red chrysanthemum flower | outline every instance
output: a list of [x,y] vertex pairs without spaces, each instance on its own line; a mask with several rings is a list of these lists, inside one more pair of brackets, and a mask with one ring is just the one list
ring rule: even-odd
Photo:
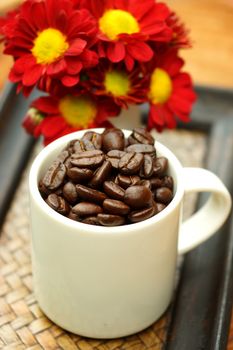
[[28,132],[32,131],[32,134],[36,137],[43,136],[45,145],[64,135],[81,129],[99,127],[108,127],[112,125],[107,121],[107,117],[119,115],[121,109],[113,103],[109,98],[100,98],[96,99],[95,96],[87,95],[81,95],[77,96],[71,95],[66,95],[61,98],[48,96],[39,98],[32,103],[32,107],[37,110],[37,114],[42,115],[41,121],[37,124],[35,128],[27,129]]
[[59,79],[64,86],[73,86],[79,82],[79,73],[84,68],[90,68],[98,63],[98,58],[97,54],[89,49],[96,40],[97,22],[87,9],[74,10],[72,1],[68,0],[48,0],[34,1],[28,0],[22,4],[17,16],[9,22],[9,27],[5,26],[6,46],[5,53],[11,55],[15,58],[15,63],[10,74],[10,79],[19,84],[19,88],[25,88],[23,92],[27,93],[36,85],[40,86],[41,80],[46,80]]
[[194,91],[191,79],[189,74],[181,72],[181,69],[184,63],[182,59],[178,57],[176,51],[169,50],[166,54],[161,55],[155,62],[151,75],[149,84],[148,97],[150,105],[150,109],[148,123],[148,128],[151,129],[155,127],[158,131],[162,131],[165,127],[170,128],[176,128],[176,118],[186,122],[190,121],[189,116],[192,110],[192,106],[196,99],[196,95]]
[[189,31],[181,21],[180,19],[175,12],[171,12],[169,18],[168,16],[167,22],[168,26],[172,29],[172,39],[170,43],[172,47],[177,49],[182,48],[189,48],[191,47],[191,43],[189,37]]
[[94,70],[87,73],[89,78],[86,82],[86,86],[93,89],[93,93],[97,96],[107,96],[111,98],[116,104],[123,108],[128,108],[128,104],[139,104],[145,102],[147,99],[147,86],[146,81],[142,75],[139,67],[134,69],[132,72],[128,72],[125,68],[123,64],[108,64],[108,62],[103,62],[99,67],[99,69],[92,69]]
[[14,34],[14,27],[16,23],[16,17],[18,13],[18,10],[14,10],[7,13],[8,14],[4,17],[0,17],[0,42],[3,41],[7,42],[8,39],[13,38]]
[[148,43],[149,41],[166,42],[170,41],[172,34],[172,30],[168,26],[166,22],[170,14],[168,7],[164,4],[155,2],[155,0],[127,0],[74,0],[79,8],[85,7],[89,9],[98,22],[99,30],[98,37],[99,41],[98,46],[99,57],[107,57],[111,62],[116,63],[124,61],[128,70],[132,70],[134,66],[134,61],[147,62],[153,57],[153,51]]

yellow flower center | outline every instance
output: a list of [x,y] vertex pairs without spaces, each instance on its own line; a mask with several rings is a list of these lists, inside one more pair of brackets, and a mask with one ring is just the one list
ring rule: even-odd
[[62,115],[67,122],[67,123],[73,127],[79,128],[79,127],[83,128],[87,128],[90,123],[94,121],[95,118],[97,113],[97,109],[95,104],[93,100],[90,98],[86,96],[77,97],[73,96],[67,96],[63,98],[62,98],[59,104],[59,109]]
[[130,81],[128,75],[124,72],[116,70],[113,70],[106,73],[104,82],[105,90],[109,93],[116,97],[125,96],[127,95],[130,90],[131,86]]
[[39,33],[37,37],[34,41],[34,45],[31,51],[36,60],[38,64],[50,64],[54,62],[61,57],[62,57],[69,47],[69,45],[66,40],[66,36],[58,30],[53,28],[48,28]]
[[172,91],[172,81],[168,73],[164,70],[160,68],[156,68],[153,73],[151,77],[149,96],[149,97],[153,104],[164,104],[170,98]]
[[117,9],[113,9],[115,10],[107,10],[99,20],[99,27],[102,32],[111,40],[116,40],[119,34],[131,34],[140,32],[140,29],[139,24],[135,17],[130,13],[126,11]]

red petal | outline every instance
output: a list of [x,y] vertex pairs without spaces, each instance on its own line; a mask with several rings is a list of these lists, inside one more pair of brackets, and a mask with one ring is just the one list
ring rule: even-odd
[[125,47],[123,43],[119,41],[119,42],[114,43],[110,43],[107,50],[107,55],[110,61],[115,63],[119,62],[123,60],[125,56]]
[[89,68],[93,67],[97,65],[99,61],[98,59],[98,55],[93,51],[89,50],[85,50],[80,57],[80,59],[84,67],[85,68]]
[[142,62],[146,62],[150,60],[153,57],[154,53],[150,46],[143,42],[134,42],[136,43],[127,45],[127,50],[132,57],[137,60]]
[[68,76],[68,75],[64,77],[61,80],[63,85],[67,87],[72,87],[76,85],[79,81],[80,80],[79,76]]
[[24,73],[22,83],[23,81],[23,85],[28,86],[36,85],[38,81],[41,77],[43,73],[43,69],[44,69],[42,65],[36,65],[30,68],[31,69],[26,69]]
[[87,46],[87,42],[84,40],[80,39],[76,39],[76,40],[72,42],[71,46],[69,48],[66,52],[65,55],[70,56],[76,56],[81,54],[86,46]]
[[82,63],[76,60],[78,59],[71,57],[67,57],[65,58],[67,65],[67,71],[69,75],[76,75],[80,72],[83,67]]
[[46,73],[51,76],[54,76],[59,74],[63,72],[67,69],[67,65],[64,59],[62,59],[49,65],[48,66],[46,70]]
[[132,57],[127,53],[126,55],[125,62],[126,67],[128,71],[132,71],[134,67],[134,61]]
[[57,114],[59,113],[58,104],[59,101],[55,98],[47,96],[44,96],[37,99],[32,103],[32,107],[34,107],[40,111],[47,114]]

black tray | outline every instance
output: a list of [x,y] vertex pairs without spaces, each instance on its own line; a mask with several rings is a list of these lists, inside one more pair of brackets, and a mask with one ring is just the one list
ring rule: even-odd
[[[172,311],[172,318],[169,330],[168,340],[164,350],[224,350],[227,345],[233,298],[233,225],[232,215],[219,233],[205,243],[186,255],[182,269],[181,276]],[[200,87],[196,87],[199,98],[194,110],[191,124],[179,124],[178,127],[190,130],[202,130],[208,135],[208,149],[205,167],[215,172],[224,181],[232,196],[233,192],[233,179],[232,175],[233,163],[233,92],[229,91]],[[26,165],[33,148],[34,140],[25,134],[20,125],[30,102],[25,100],[21,95],[16,95],[14,85],[8,85],[0,100],[0,223],[2,223],[9,207],[12,197],[19,182],[22,171]],[[146,117],[146,109],[144,109],[144,120]],[[199,206],[204,198],[200,197]]]

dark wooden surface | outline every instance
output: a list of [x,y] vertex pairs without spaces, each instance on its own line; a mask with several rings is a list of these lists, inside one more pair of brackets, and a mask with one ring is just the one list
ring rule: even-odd
[[[187,255],[184,263],[178,290],[173,308],[173,316],[169,331],[169,339],[166,350],[224,350],[226,347],[229,328],[232,304],[233,288],[232,284],[233,268],[232,254],[233,242],[232,216],[223,229],[214,237]],[[228,92],[198,88],[199,102],[195,108],[192,123],[186,125],[180,124],[179,128],[198,129],[205,131],[209,136],[209,151],[206,157],[206,167],[217,173],[233,194],[232,170],[233,166],[233,119],[231,103],[232,95]],[[0,103],[0,189],[0,218],[2,222],[9,206],[10,201],[19,181],[22,172],[27,162],[33,146],[33,140],[25,134],[20,125],[27,108],[29,101],[25,101],[21,96],[16,96],[14,88],[10,87],[5,96]],[[224,117],[220,111],[224,110]]]

